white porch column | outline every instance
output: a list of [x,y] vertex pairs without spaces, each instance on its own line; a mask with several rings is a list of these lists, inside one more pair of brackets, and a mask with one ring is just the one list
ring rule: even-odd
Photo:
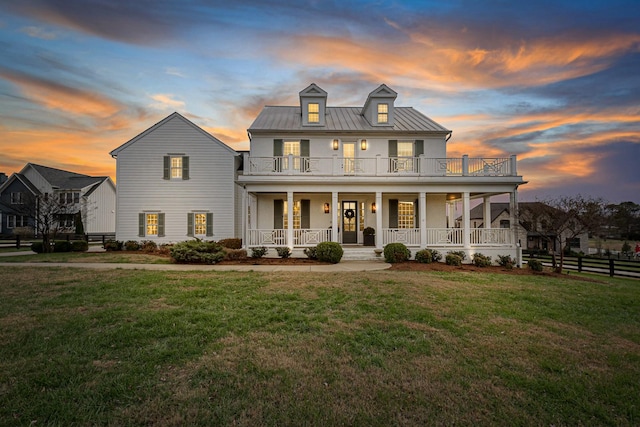
[[245,186],[243,189],[242,204],[242,217],[243,219],[242,224],[242,228],[241,232],[243,247],[246,251],[247,247],[249,238],[249,229],[250,225],[249,223],[248,208],[249,202],[248,197],[248,193]]
[[332,192],[331,214],[332,220],[332,242],[339,242],[339,235],[338,231],[339,225],[339,212],[340,212],[338,204],[338,192]]
[[470,192],[464,192],[462,200],[463,204],[462,210],[463,230],[463,245],[465,249],[471,249],[470,228]]
[[293,234],[293,203],[294,205],[293,192],[288,190],[287,195],[287,216],[288,220],[287,237],[287,246],[291,249],[293,249],[293,241],[294,243]]
[[420,239],[421,247],[424,248],[427,244],[427,239],[426,216],[426,192],[419,192],[419,213],[420,217],[419,219],[420,235]]
[[491,219],[492,221],[491,214],[491,197],[486,195],[483,199],[483,208],[484,206],[483,218],[484,228],[488,229],[492,228]]
[[377,210],[376,215],[376,249],[383,249],[383,220],[382,222],[383,215],[382,192],[376,192],[376,206]]
[[522,250],[518,241],[518,230],[519,226],[518,209],[518,201],[517,186],[510,195],[510,226],[512,234],[513,244],[517,251],[516,262],[519,268],[522,266]]

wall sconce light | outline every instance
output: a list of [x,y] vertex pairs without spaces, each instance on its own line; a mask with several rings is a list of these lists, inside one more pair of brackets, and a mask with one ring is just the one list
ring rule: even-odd
[[334,150],[338,150],[339,148],[339,140],[337,139],[333,139],[332,144],[333,151]]
[[361,150],[363,151],[367,149],[367,141],[366,139],[362,139],[361,142]]
[[377,207],[375,202],[373,202],[371,206],[371,212],[375,214],[377,211]]
[[325,214],[329,214],[330,212],[330,204],[328,203],[324,203],[324,212]]

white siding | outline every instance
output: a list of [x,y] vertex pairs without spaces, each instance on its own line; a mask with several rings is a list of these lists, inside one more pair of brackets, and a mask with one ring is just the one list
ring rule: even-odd
[[52,187],[35,169],[30,166],[24,168],[21,172],[36,188],[43,193],[53,193]]
[[[210,239],[217,240],[236,236],[235,223],[234,152],[202,131],[179,115],[175,115],[142,135],[132,143],[122,147],[117,154],[117,221],[116,238],[123,241],[148,239],[160,242],[175,242],[191,239],[187,234],[187,213],[194,211],[207,211],[213,213],[213,235]],[[156,211],[165,213],[165,237],[138,237],[138,214],[146,211]],[[163,157],[169,153],[189,156],[189,180],[163,180]]]
[[111,234],[115,232],[116,228],[116,190],[110,179],[102,181],[99,187],[92,192],[87,198],[83,211],[83,218],[85,233],[90,234]]

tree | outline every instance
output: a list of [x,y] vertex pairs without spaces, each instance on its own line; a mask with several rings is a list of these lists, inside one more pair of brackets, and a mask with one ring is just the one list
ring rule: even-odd
[[607,211],[609,215],[609,225],[614,227],[620,235],[622,239],[636,240],[640,238],[640,205],[630,201],[629,201],[618,204],[611,204],[607,206]]
[[563,196],[553,199],[549,199],[541,202],[528,204],[521,209],[520,216],[523,225],[527,231],[535,231],[552,243],[557,240],[560,250],[560,262],[556,270],[562,273],[565,249],[568,249],[568,242],[585,233],[597,232],[605,220],[605,203],[602,199],[578,196]]

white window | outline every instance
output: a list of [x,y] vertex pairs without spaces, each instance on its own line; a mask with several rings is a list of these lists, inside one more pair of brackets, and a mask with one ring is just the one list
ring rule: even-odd
[[158,236],[158,214],[156,213],[150,213],[146,214],[146,235]]
[[388,123],[388,104],[384,103],[380,103],[382,104],[378,104],[377,109],[377,121],[379,124],[383,124]]
[[171,157],[170,164],[171,172],[170,170],[170,175],[172,179],[182,179],[183,163],[182,155],[178,157]]
[[414,202],[406,202],[400,201],[398,204],[398,228],[405,229],[410,228],[414,228]]
[[363,231],[365,227],[365,203],[363,202],[360,203],[359,216],[359,231]]
[[60,227],[65,228],[70,228],[74,227],[75,221],[75,216],[72,214],[60,214],[58,217],[58,223]]
[[[294,201],[293,208],[293,229],[301,229],[301,201]],[[288,230],[288,202],[284,199],[283,210],[283,228]]]
[[28,226],[28,220],[27,216],[15,215],[7,215],[7,228],[26,227]]
[[79,203],[79,199],[80,193],[78,192],[61,192],[63,193],[59,193],[59,200],[60,204],[66,204]]
[[283,154],[284,156],[283,161],[283,165],[284,169],[289,169],[288,160],[288,156],[291,155],[293,156],[293,168],[299,171],[300,167],[300,163],[301,159],[300,158],[301,152],[300,145],[300,141],[283,141]]
[[23,193],[19,192],[12,192],[11,195],[11,204],[23,204],[24,202],[23,197]]
[[409,172],[413,171],[414,151],[414,145],[413,141],[398,141],[397,146],[397,170],[400,171]]
[[195,213],[194,216],[194,234],[197,235],[206,235],[207,224],[206,217],[206,213]]
[[310,103],[307,105],[308,113],[308,123],[319,123],[319,104],[317,103]]

